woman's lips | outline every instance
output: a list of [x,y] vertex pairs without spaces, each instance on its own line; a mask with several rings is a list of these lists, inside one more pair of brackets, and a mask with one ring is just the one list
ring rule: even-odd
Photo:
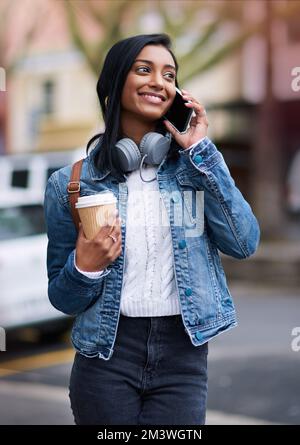
[[141,94],[143,95],[139,95],[147,102],[153,104],[159,104],[163,103],[163,100],[159,97],[145,94]]

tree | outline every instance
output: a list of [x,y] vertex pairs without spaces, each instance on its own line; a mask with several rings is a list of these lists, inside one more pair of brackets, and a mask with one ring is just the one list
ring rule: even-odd
[[[140,20],[143,14],[151,12],[161,17],[162,21],[161,31],[166,32],[173,39],[175,48],[178,42],[188,34],[187,30],[193,30],[190,40],[194,42],[186,47],[187,51],[178,54],[178,62],[181,67],[179,75],[179,79],[182,84],[205,71],[215,66],[242,46],[249,36],[263,28],[263,21],[235,33],[234,37],[216,47],[211,47],[207,52],[207,48],[223,24],[229,22],[236,25],[240,25],[243,18],[243,2],[238,3],[234,2],[222,1],[213,2],[205,0],[188,0],[176,4],[180,8],[176,18],[171,12],[176,2],[169,1],[153,0],[150,9],[146,2],[130,0],[98,1],[89,0],[82,2],[71,0],[65,0],[62,4],[65,9],[68,25],[74,45],[85,55],[87,61],[93,72],[97,75],[102,64],[107,50],[117,41],[128,36],[144,32]],[[83,14],[99,26],[99,40],[92,43],[86,39],[80,25]],[[200,31],[197,21],[201,13],[208,10],[212,13],[212,18],[208,23],[203,25]]]

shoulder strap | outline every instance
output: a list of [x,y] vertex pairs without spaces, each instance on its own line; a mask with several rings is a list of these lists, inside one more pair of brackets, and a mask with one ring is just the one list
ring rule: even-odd
[[79,228],[79,224],[80,220],[78,212],[76,208],[75,209],[75,205],[80,195],[80,179],[83,160],[82,158],[81,160],[80,160],[73,164],[72,168],[70,181],[68,184],[67,189],[69,196],[69,200],[71,208],[72,217],[77,230],[78,232]]

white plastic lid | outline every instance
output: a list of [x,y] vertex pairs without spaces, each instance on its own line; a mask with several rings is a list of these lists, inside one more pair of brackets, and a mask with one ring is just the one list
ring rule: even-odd
[[75,206],[78,210],[78,208],[82,208],[96,206],[100,205],[113,204],[117,202],[117,200],[115,196],[112,192],[104,192],[100,193],[87,196],[79,197],[77,202]]

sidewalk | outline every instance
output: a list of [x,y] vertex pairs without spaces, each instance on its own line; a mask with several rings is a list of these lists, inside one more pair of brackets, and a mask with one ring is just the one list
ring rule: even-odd
[[207,410],[206,425],[276,425],[276,423],[271,422],[260,419],[250,417],[236,414],[227,413],[220,411],[211,410]]
[[270,286],[278,288],[290,288],[300,294],[300,241],[291,241],[261,242],[257,252],[249,258],[240,260],[221,254],[222,261],[226,275],[229,281],[242,282],[246,285],[246,282],[252,283],[252,285],[264,288]]
[[[68,394],[68,390],[63,387],[31,382],[15,382],[2,381],[0,384],[0,394],[2,402],[0,408],[0,425],[74,425],[73,417],[71,412]],[[273,423],[261,419],[249,417],[237,414],[227,413],[214,410],[207,410],[206,425],[268,425]]]

